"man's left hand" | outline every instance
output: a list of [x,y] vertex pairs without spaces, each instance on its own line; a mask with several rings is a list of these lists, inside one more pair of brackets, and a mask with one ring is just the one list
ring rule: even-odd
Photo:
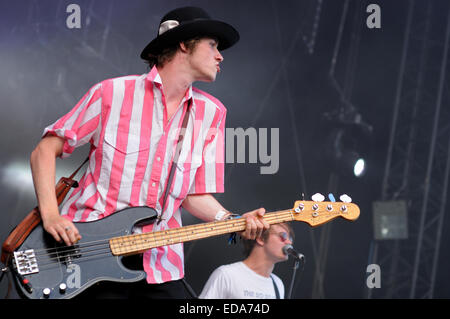
[[270,225],[265,221],[263,217],[265,213],[265,208],[260,208],[253,211],[248,212],[242,215],[242,218],[245,218],[246,222],[246,229],[240,235],[245,238],[250,240],[254,240],[261,235],[263,231],[269,229]]

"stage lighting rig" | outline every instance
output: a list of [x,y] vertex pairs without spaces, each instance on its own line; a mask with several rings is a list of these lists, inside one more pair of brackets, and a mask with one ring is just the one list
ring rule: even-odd
[[328,121],[328,125],[333,128],[327,138],[327,152],[332,163],[333,168],[337,174],[347,176],[352,175],[358,178],[365,175],[367,167],[367,159],[370,149],[370,143],[373,129],[371,125],[363,121],[361,115],[354,110],[349,111],[344,108],[336,112],[324,114],[324,118]]

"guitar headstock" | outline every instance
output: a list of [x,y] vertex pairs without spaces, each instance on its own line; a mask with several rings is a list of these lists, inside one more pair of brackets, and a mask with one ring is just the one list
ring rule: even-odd
[[340,217],[353,221],[359,217],[360,213],[359,207],[355,204],[348,201],[349,198],[346,194],[340,197],[343,202],[323,201],[323,195],[321,200],[306,201],[302,200],[296,201],[292,210],[293,215],[295,220],[305,222],[314,227],[321,225],[335,218]]

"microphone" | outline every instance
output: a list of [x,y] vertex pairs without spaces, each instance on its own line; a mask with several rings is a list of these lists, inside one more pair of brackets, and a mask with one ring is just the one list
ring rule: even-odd
[[295,259],[304,261],[305,258],[303,254],[299,253],[298,252],[294,250],[292,245],[285,245],[282,249],[283,253],[286,255],[290,255],[295,258]]

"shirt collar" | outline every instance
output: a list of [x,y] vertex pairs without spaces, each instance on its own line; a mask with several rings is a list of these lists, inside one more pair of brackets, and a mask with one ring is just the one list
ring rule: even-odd
[[153,66],[151,70],[147,75],[146,79],[150,81],[150,82],[157,83],[161,85],[162,85],[162,81],[157,69],[156,66]]

